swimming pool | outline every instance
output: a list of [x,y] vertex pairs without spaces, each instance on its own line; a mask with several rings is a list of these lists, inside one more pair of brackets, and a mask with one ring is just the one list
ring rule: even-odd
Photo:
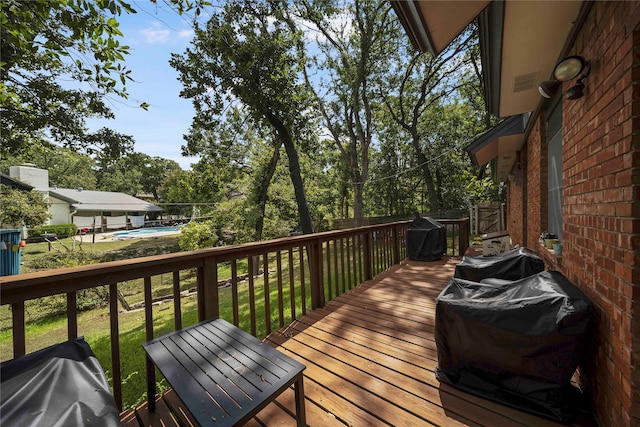
[[150,237],[154,235],[158,235],[168,233],[177,233],[181,231],[181,227],[151,227],[147,228],[143,228],[139,229],[116,232],[111,235],[115,238],[122,237]]

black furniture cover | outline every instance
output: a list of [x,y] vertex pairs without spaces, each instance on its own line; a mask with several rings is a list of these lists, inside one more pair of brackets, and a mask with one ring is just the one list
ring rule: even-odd
[[494,256],[482,256],[472,257],[464,256],[461,262],[456,266],[454,276],[456,278],[479,282],[487,278],[492,278],[510,280],[519,280],[537,273],[544,271],[544,261],[533,251],[527,248],[519,248]]
[[453,278],[437,299],[435,336],[438,358],[436,379],[480,396],[530,412],[565,422],[571,421],[574,416],[574,404],[569,398],[577,394],[569,382],[577,366],[585,345],[587,328],[592,315],[592,306],[584,294],[570,283],[561,273],[546,271],[521,280],[498,286]]
[[82,337],[74,340],[52,346],[16,359],[5,362],[0,365],[1,384],[0,423],[3,427],[16,426],[80,426],[84,425],[99,426],[120,426],[119,412],[104,373],[93,352]]
[[429,217],[421,217],[417,216],[409,226],[407,232],[407,253],[409,260],[418,261],[434,261],[440,259],[445,251],[446,247],[446,231],[443,225]]

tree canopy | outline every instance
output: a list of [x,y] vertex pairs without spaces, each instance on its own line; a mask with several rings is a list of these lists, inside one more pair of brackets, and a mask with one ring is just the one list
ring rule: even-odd
[[[49,2],[6,0],[0,10],[2,37],[0,99],[2,127],[0,168],[24,160],[49,169],[53,184],[64,187],[84,187],[135,194],[150,193],[168,212],[209,221],[199,232],[211,232],[215,242],[231,243],[326,229],[335,218],[354,218],[357,225],[364,216],[412,215],[414,211],[464,210],[478,201],[503,199],[502,188],[491,181],[486,167],[474,168],[463,149],[470,139],[496,122],[483,108],[477,33],[473,24],[438,57],[414,51],[386,0],[220,0],[207,20],[194,20],[195,37],[185,52],[173,54],[170,62],[183,86],[181,96],[192,101],[196,112],[182,148],[183,154],[201,156],[189,171],[182,171],[175,162],[135,151],[133,137],[105,128],[89,134],[84,124],[87,117],[111,115],[104,102],[111,96],[127,98],[126,87],[135,74],[125,66],[128,47],[124,45],[117,17],[136,11],[123,0],[53,0]],[[180,12],[208,8],[206,0],[164,0]],[[63,79],[76,81],[75,85],[62,84]]]
[[[124,13],[136,13],[135,9],[124,0],[51,0],[43,1],[21,0],[3,0],[0,6],[0,154],[19,153],[31,145],[40,143],[42,137],[47,136],[62,144],[73,146],[81,142],[85,134],[85,119],[91,117],[114,117],[105,103],[105,97],[114,96],[127,99],[126,83],[133,80],[131,71],[125,66],[129,47],[121,43],[122,35],[117,18]],[[204,0],[167,0],[181,13],[190,10],[199,11],[209,3]],[[148,104],[142,103],[139,107],[146,108]]]

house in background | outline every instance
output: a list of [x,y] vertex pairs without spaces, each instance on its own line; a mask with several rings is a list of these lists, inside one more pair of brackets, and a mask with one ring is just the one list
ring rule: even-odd
[[[437,55],[474,19],[478,19],[485,95],[488,111],[505,120],[467,147],[473,161],[480,166],[491,162],[495,179],[507,184],[507,228],[513,243],[534,249],[544,258],[548,269],[559,270],[590,298],[596,309],[590,344],[579,369],[579,383],[592,403],[596,417],[602,426],[640,426],[640,2],[611,1],[566,1],[548,2],[526,1],[391,1],[415,48]],[[563,243],[563,255],[557,256],[540,244],[539,237],[543,232],[555,232]],[[554,71],[560,63],[577,65],[577,75],[562,76],[562,70]],[[541,97],[539,86],[550,98]]]
[[28,184],[4,174],[0,174],[0,184],[5,185],[13,189],[25,191],[30,191],[34,189],[34,187]]
[[49,210],[52,216],[49,221],[50,225],[63,224],[76,224],[80,230],[84,228],[98,230],[142,227],[145,223],[145,218],[149,215],[155,215],[160,213],[164,210],[160,207],[123,193],[87,190],[81,188],[75,189],[66,189],[54,187],[49,187],[48,171],[37,168],[32,165],[24,165],[20,166],[11,166],[10,171],[11,179],[28,184],[42,193],[49,204]]

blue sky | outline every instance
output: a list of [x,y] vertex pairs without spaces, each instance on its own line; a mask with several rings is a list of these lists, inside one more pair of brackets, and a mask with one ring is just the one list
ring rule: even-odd
[[[177,80],[178,74],[168,63],[171,53],[183,53],[193,37],[193,31],[187,17],[183,17],[172,11],[160,0],[156,5],[146,0],[130,2],[139,13],[133,14],[124,14],[117,18],[124,36],[120,43],[130,46],[130,55],[126,57],[126,65],[135,81],[127,83],[128,101],[115,97],[109,97],[108,104],[117,118],[109,120],[101,119],[90,119],[87,123],[91,131],[96,131],[102,127],[107,127],[135,138],[135,151],[177,161],[183,169],[189,169],[191,163],[197,162],[197,158],[186,158],[181,156],[181,147],[184,143],[183,136],[188,131],[194,112],[190,100],[180,98],[181,83]],[[147,111],[138,107],[144,101],[150,105]]]

